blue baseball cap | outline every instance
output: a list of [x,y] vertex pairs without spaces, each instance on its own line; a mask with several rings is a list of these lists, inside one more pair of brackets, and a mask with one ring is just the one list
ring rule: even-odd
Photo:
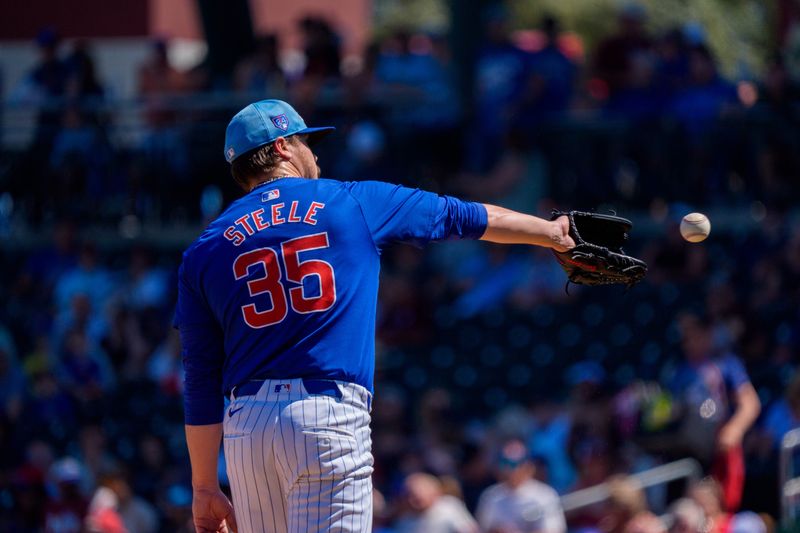
[[273,142],[279,137],[288,137],[292,135],[303,134],[310,135],[310,140],[315,141],[334,130],[334,127],[307,127],[303,119],[292,106],[282,100],[268,99],[250,104],[236,114],[227,126],[224,153],[226,161],[230,163],[240,156],[250,151]]

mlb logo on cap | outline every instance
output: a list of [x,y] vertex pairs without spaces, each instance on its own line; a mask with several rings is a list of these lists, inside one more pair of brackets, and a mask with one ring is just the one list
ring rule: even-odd
[[230,122],[226,130],[225,149],[224,156],[229,163],[244,154],[262,146],[272,143],[279,137],[286,137],[299,134],[309,136],[309,142],[314,142],[334,129],[333,127],[307,127],[303,119],[292,106],[283,101],[271,99],[253,103],[247,106],[235,115]]
[[283,131],[287,131],[288,127],[288,120],[284,114],[282,114],[277,116],[271,117],[272,122],[277,127]]

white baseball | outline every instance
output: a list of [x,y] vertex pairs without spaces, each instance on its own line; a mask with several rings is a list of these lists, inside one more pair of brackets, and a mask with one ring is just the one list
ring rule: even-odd
[[707,216],[701,213],[694,212],[684,216],[680,225],[680,232],[684,239],[690,242],[695,243],[700,242],[706,239],[710,233],[711,229],[711,225]]

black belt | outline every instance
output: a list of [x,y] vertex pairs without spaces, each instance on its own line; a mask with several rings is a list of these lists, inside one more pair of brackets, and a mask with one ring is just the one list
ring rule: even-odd
[[[338,384],[332,380],[312,379],[302,378],[303,384],[306,390],[310,394],[316,394],[329,396],[341,400],[342,398],[342,392]],[[233,388],[231,393],[235,399],[247,396],[253,396],[260,390],[266,380],[252,380],[244,383]],[[275,382],[281,380],[271,380]]]

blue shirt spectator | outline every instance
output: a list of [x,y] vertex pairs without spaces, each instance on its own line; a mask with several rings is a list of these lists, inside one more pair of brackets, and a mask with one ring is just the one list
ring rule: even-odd
[[14,99],[19,101],[41,103],[51,98],[58,98],[64,96],[69,73],[68,67],[58,56],[58,49],[60,42],[58,34],[52,28],[46,28],[39,31],[35,41],[40,53],[39,61],[22,82],[20,86],[15,89]]
[[[401,105],[397,106],[398,112],[394,114],[395,121],[402,124],[426,127],[434,127],[454,123],[458,113],[457,98],[446,67],[432,52],[430,39],[425,36],[412,36],[404,32],[399,32],[390,39],[386,50],[378,56],[375,73],[377,81],[391,90],[395,91]],[[419,50],[414,50],[412,44],[414,38],[420,41]]]
[[780,448],[783,437],[790,431],[794,429],[800,428],[800,373],[797,372],[787,387],[783,397],[777,400],[767,411],[763,421],[762,430],[770,440],[774,450]]
[[74,297],[81,294],[87,295],[90,301],[92,310],[97,313],[103,311],[113,288],[113,281],[106,269],[97,264],[96,252],[91,245],[87,245],[80,251],[78,265],[61,276],[56,283],[54,290],[55,302],[60,313],[68,312]]
[[476,120],[480,126],[481,131],[488,135],[500,135],[504,133],[513,117],[513,107],[519,100],[525,88],[531,60],[530,56],[509,42],[489,42],[481,50],[475,65],[476,85]]
[[685,363],[679,367],[670,381],[670,388],[674,394],[678,395],[686,402],[692,405],[700,406],[709,399],[714,402],[714,411],[710,413],[709,418],[724,420],[733,412],[731,405],[735,404],[734,393],[743,385],[751,383],[740,360],[732,354],[729,353],[702,361],[694,361]]
[[737,97],[736,88],[718,75],[714,61],[709,50],[703,46],[697,46],[690,53],[690,76],[689,85],[674,96],[670,109],[671,114],[680,122],[691,139],[696,140],[706,133],[725,109],[737,103]]
[[561,113],[566,111],[572,99],[574,85],[577,73],[577,66],[558,48],[558,24],[555,18],[546,17],[543,23],[543,31],[546,40],[544,47],[530,55],[528,59],[527,90],[523,97],[522,123],[529,127],[536,125],[530,123],[552,114]]

